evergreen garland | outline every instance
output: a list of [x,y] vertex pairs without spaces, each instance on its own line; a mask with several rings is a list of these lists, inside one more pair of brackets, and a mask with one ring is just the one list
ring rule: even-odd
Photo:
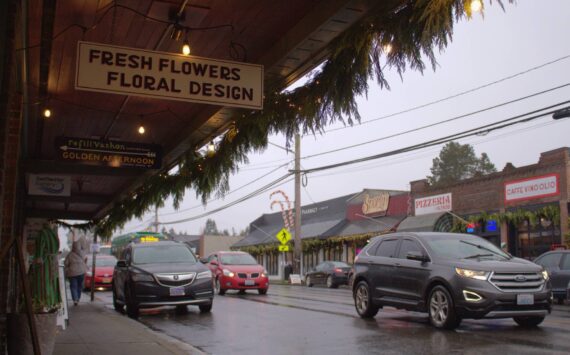
[[[167,198],[172,197],[177,209],[187,189],[193,188],[204,203],[215,192],[221,196],[229,190],[229,176],[237,171],[240,164],[248,162],[247,154],[265,149],[268,143],[268,136],[277,133],[285,134],[289,142],[295,133],[308,134],[322,133],[325,127],[335,122],[351,125],[361,119],[357,109],[356,97],[367,94],[369,80],[375,79],[382,88],[390,88],[384,76],[384,67],[394,68],[401,76],[407,68],[422,72],[427,67],[421,56],[427,57],[432,67],[436,68],[435,50],[443,50],[452,39],[454,22],[471,15],[469,8],[470,0],[418,0],[401,2],[396,8],[388,9],[382,1],[362,19],[331,42],[328,48],[328,56],[321,70],[305,85],[289,92],[282,91],[286,86],[284,82],[267,82],[263,111],[241,110],[233,125],[219,142],[216,153],[212,156],[200,156],[192,149],[181,159],[179,172],[173,175],[158,174],[148,178],[134,194],[117,202],[102,220],[96,221],[96,232],[103,238],[110,237],[114,229],[121,227],[132,217],[139,218],[156,206],[162,207]],[[392,49],[388,52],[383,49],[389,44]]]

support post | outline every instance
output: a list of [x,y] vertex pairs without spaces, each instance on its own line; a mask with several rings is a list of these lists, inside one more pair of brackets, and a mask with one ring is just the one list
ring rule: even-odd
[[[94,300],[94,295],[95,287],[94,287],[96,271],[96,254],[97,254],[94,248],[93,247],[92,260],[92,266],[91,270],[92,276],[91,275],[90,294],[90,299],[92,303]],[[93,246],[98,243],[97,242],[97,235],[95,232],[93,239]]]
[[295,274],[300,274],[300,270],[301,242],[301,194],[300,151],[300,134],[296,132],[295,139],[295,224],[294,247],[294,256],[293,265]]

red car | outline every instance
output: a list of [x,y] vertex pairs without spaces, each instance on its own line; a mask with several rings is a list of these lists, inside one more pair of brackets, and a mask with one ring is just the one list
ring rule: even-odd
[[[106,289],[110,289],[112,285],[112,280],[114,268],[116,264],[117,260],[114,256],[108,255],[98,255],[96,259],[96,272],[94,285],[96,289],[101,290]],[[92,258],[90,255],[87,260],[87,265],[88,269],[84,281],[84,287],[86,290],[90,290],[92,286],[93,281],[92,266]]]
[[210,268],[215,279],[215,290],[220,295],[224,295],[227,290],[238,290],[242,294],[249,289],[257,289],[259,294],[266,295],[269,285],[269,281],[266,270],[248,253],[236,251],[221,251],[213,254],[202,260]]

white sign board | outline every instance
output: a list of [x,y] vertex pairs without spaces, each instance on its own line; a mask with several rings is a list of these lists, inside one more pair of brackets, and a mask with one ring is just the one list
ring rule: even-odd
[[91,244],[90,248],[90,252],[93,253],[99,253],[100,249],[100,244],[98,243],[94,243],[92,244]]
[[78,41],[75,88],[81,90],[158,98],[254,109],[263,109],[263,66],[259,65],[162,52]]
[[505,183],[505,202],[509,202],[539,198],[550,196],[554,196],[559,194],[558,174],[551,174],[534,178],[518,180]]
[[452,211],[452,193],[447,193],[438,195],[426,197],[415,199],[414,203],[415,207],[415,216],[428,214],[448,211]]
[[301,276],[298,274],[290,274],[289,276],[289,280],[291,284],[302,284]]
[[71,179],[69,176],[47,175],[42,175],[30,174],[29,178],[28,187],[28,194],[31,195],[62,196],[70,196],[71,184]]

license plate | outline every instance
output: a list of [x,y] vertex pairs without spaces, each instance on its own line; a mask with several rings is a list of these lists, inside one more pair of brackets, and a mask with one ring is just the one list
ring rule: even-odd
[[517,296],[517,305],[533,305],[534,303],[534,295],[530,294],[520,294],[518,295]]
[[103,278],[102,281],[102,283],[111,283],[112,281],[112,279],[110,278]]
[[174,288],[170,288],[170,296],[184,296],[185,294],[185,292],[184,287],[172,287]]
[[245,283],[243,283],[247,286],[251,286],[255,285],[255,284],[254,280],[245,280]]

